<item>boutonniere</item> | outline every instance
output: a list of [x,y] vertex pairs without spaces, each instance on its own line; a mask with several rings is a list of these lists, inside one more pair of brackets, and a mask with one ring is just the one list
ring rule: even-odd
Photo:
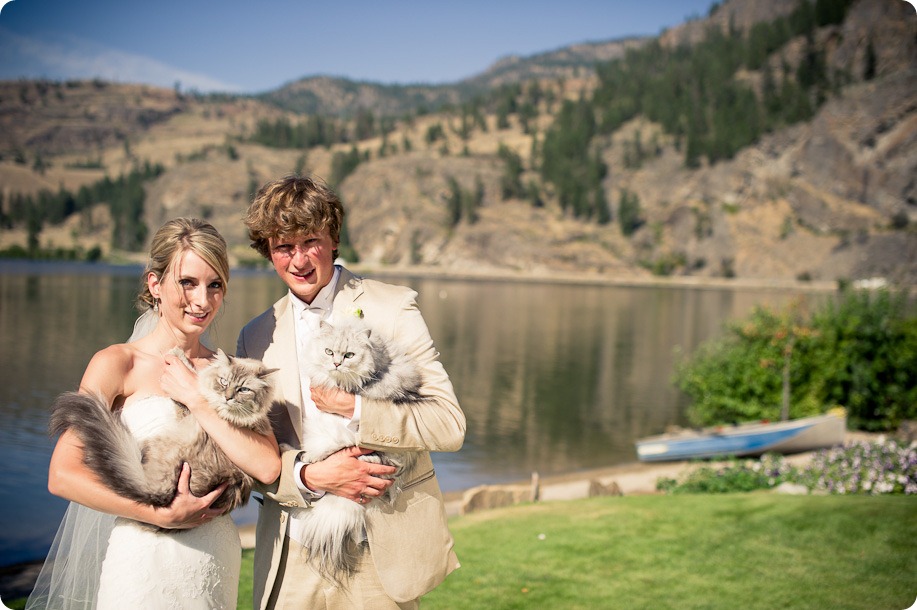
[[363,310],[359,307],[352,310],[352,314],[354,317],[362,319],[364,316]]

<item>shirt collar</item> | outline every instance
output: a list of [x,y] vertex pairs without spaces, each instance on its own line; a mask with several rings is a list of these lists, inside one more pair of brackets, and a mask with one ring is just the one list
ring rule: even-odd
[[306,309],[319,309],[326,312],[331,310],[334,296],[340,275],[340,267],[336,266],[332,277],[328,284],[321,289],[311,304],[307,304],[292,293],[292,291],[288,291],[294,314],[299,318]]

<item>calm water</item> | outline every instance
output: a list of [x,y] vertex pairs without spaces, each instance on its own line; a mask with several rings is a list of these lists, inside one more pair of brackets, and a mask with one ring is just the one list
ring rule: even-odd
[[[480,484],[528,479],[533,470],[545,475],[636,461],[633,439],[662,431],[668,424],[683,423],[684,400],[669,382],[677,350],[687,351],[720,332],[722,321],[746,315],[756,303],[783,303],[792,295],[769,291],[615,287],[407,278],[387,280],[409,285],[420,292],[419,302],[469,422],[464,448],[458,453],[433,455],[444,491],[458,490]],[[46,474],[53,442],[47,435],[47,408],[58,393],[76,388],[91,354],[107,345],[126,340],[134,319],[133,300],[139,281],[140,268],[0,262],[0,418],[0,460],[6,472],[0,479],[0,566],[44,556],[66,504],[46,491]],[[224,311],[214,326],[214,343],[231,353],[240,327],[284,293],[279,280],[270,272],[234,272]],[[235,516],[241,523],[255,520],[254,508],[248,507]]]

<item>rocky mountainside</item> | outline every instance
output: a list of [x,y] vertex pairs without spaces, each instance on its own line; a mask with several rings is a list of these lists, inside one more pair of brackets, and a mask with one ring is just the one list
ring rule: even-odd
[[[594,143],[608,170],[602,184],[614,220],[607,224],[575,218],[561,208],[553,185],[539,175],[537,150],[566,98],[574,100],[596,87],[594,62],[615,59],[648,41],[639,39],[579,45],[526,58],[505,58],[481,75],[454,85],[398,87],[323,78],[304,79],[257,98],[184,96],[175,91],[98,82],[64,83],[32,82],[0,83],[0,202],[8,215],[15,195],[71,189],[123,174],[144,162],[161,164],[165,171],[146,184],[143,220],[152,229],[171,216],[192,214],[207,217],[226,235],[237,261],[254,260],[239,219],[254,189],[262,182],[298,170],[331,178],[342,156],[357,148],[361,161],[337,186],[348,209],[348,233],[362,264],[376,268],[422,268],[455,272],[508,272],[541,275],[586,274],[635,279],[666,275],[693,278],[736,278],[759,281],[833,281],[879,277],[913,286],[917,278],[917,15],[901,0],[860,0],[852,4],[843,23],[818,28],[815,42],[830,70],[852,76],[835,88],[810,120],[773,130],[729,159],[688,169],[680,140],[639,116]],[[306,111],[345,117],[361,108],[398,119],[387,134],[310,149],[270,148],[250,140],[260,120],[304,121]],[[795,1],[729,0],[704,17],[662,33],[659,43],[671,46],[695,43],[709,27],[746,29],[794,10]],[[506,84],[535,82],[550,95],[539,100],[535,118],[487,113],[470,133],[456,104]],[[56,225],[44,226],[37,240],[42,247],[98,247],[109,254],[113,226],[105,201]],[[522,163],[521,184],[534,185],[539,197],[505,196],[508,149]],[[618,210],[623,191],[638,196],[642,222],[626,236]],[[796,65],[805,55],[806,41],[795,39],[769,55],[771,66]],[[0,249],[28,242],[27,227],[9,223],[0,229]],[[652,142],[653,153],[636,165],[628,159],[634,141]],[[455,201],[474,201],[474,213],[455,221]],[[746,71],[735,76],[761,88],[761,74]]]

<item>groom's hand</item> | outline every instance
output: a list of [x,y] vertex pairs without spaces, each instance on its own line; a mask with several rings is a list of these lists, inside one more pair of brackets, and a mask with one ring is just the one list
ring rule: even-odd
[[362,455],[372,453],[373,450],[356,447],[347,447],[331,455],[324,460],[307,465],[302,471],[302,476],[307,487],[316,491],[323,491],[361,503],[363,496],[370,499],[380,496],[394,481],[390,478],[380,478],[393,476],[397,469],[391,466],[365,462],[357,458]]

